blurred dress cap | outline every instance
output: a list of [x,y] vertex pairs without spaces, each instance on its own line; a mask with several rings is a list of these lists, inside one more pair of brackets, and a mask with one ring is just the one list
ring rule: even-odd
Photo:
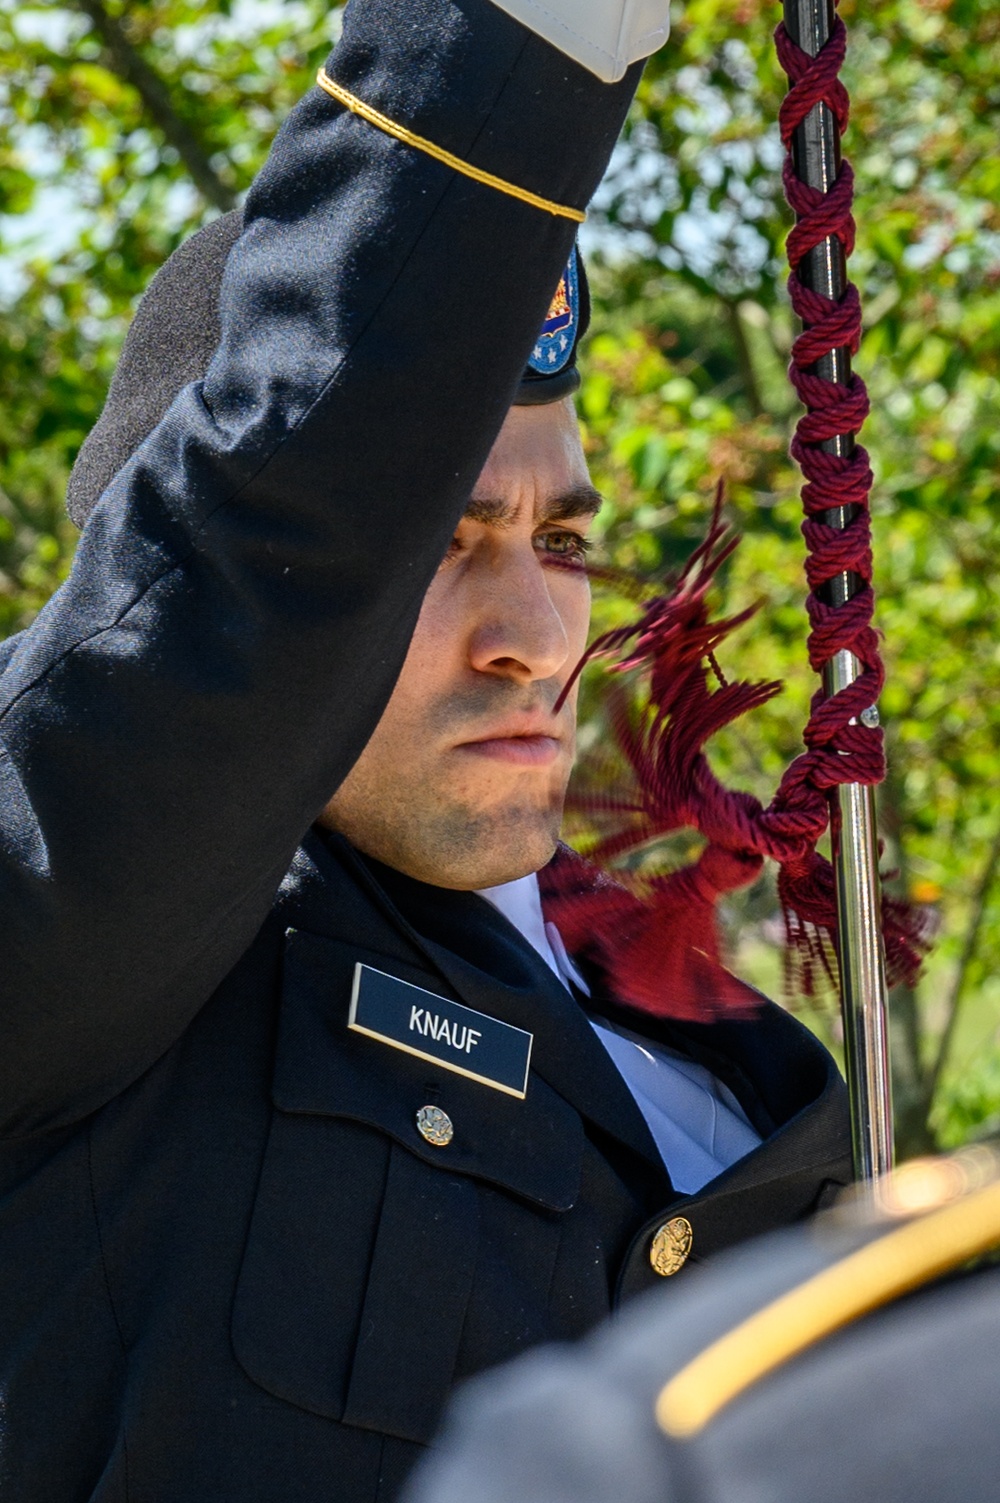
[[692,1274],[685,1284],[645,1295],[576,1346],[543,1347],[463,1386],[452,1406],[440,1443],[418,1467],[400,1503],[995,1503],[1000,1494],[1000,1265],[1000,1157],[983,1145],[947,1159],[913,1161],[894,1174],[874,1210],[863,1195],[812,1222],[739,1247]]

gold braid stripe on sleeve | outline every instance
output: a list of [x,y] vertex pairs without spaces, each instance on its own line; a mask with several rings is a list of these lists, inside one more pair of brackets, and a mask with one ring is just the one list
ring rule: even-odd
[[352,112],[394,138],[428,155],[455,171],[550,214],[580,223],[585,221],[587,215],[583,211],[548,200],[502,178],[478,168],[396,122],[367,104],[335,81],[321,68],[317,75],[317,86]]

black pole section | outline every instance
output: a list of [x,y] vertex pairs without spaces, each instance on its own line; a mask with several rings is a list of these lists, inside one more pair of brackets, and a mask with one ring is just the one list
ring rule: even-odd
[[[838,176],[841,160],[840,136],[835,118],[827,105],[820,101],[795,130],[792,143],[792,157],[795,174],[807,186],[827,193]],[[837,301],[843,296],[847,285],[846,260],[843,247],[837,236],[830,236],[807,254],[798,265],[798,277],[808,289]],[[835,14],[832,0],[784,0],[784,22],[791,39],[810,56],[815,57],[831,35]],[[821,358],[812,369],[820,377],[844,386],[850,382],[851,361],[849,348],[842,347]],[[819,593],[827,605],[838,606],[851,599],[863,583],[855,572],[848,571],[831,579]],[[840,531],[847,527],[859,511],[855,505],[832,508],[817,520]],[[822,448],[846,459],[854,448],[854,435],[846,434],[824,442]]]

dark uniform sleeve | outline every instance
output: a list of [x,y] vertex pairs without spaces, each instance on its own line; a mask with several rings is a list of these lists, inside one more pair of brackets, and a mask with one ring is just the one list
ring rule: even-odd
[[[0,660],[0,1125],[14,1133],[80,1118],[137,1078],[178,1036],[257,931],[298,841],[362,750],[392,690],[425,591],[500,425],[571,244],[576,225],[467,178],[381,132],[315,89],[289,118],[247,200],[244,234],[229,260],[223,292],[221,344],[204,382],[187,388],[107,493],[85,530],[70,581]],[[484,0],[353,0],[328,71],[362,99],[464,159],[558,202],[584,207],[605,168],[636,79],[607,87]]]

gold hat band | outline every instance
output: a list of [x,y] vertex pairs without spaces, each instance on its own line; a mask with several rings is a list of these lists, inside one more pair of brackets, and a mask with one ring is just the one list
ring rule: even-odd
[[357,115],[396,139],[423,152],[448,167],[478,182],[522,201],[542,211],[580,223],[586,220],[585,212],[549,200],[474,166],[396,122],[367,104],[335,81],[321,68],[317,75],[317,84],[329,95]]

